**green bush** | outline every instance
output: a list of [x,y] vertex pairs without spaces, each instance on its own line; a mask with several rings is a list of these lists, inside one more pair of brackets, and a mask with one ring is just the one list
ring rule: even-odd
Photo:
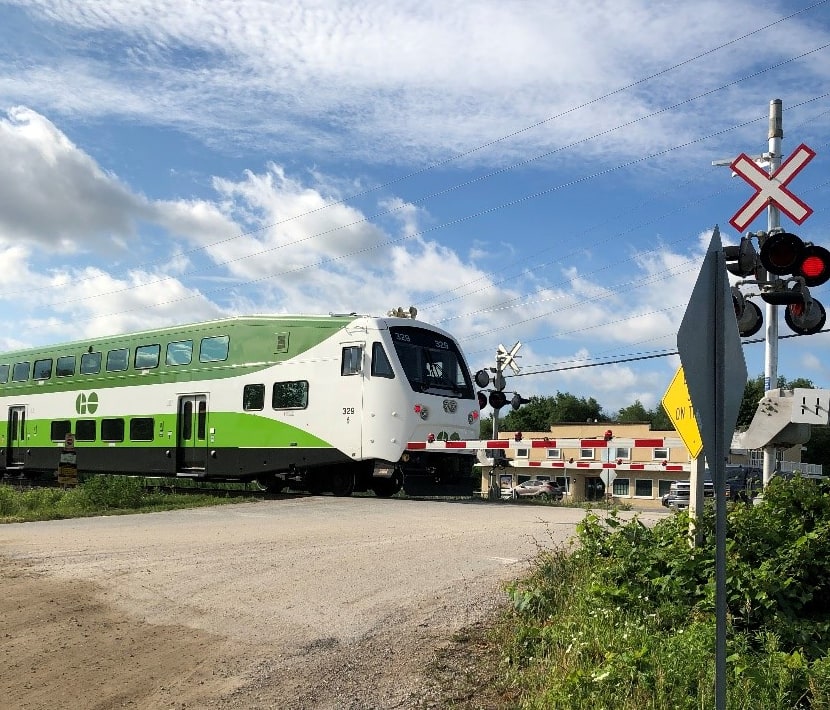
[[103,511],[111,509],[121,509],[136,508],[140,506],[145,493],[143,479],[123,476],[93,476],[83,481],[79,489],[89,502],[90,507]]
[[252,500],[240,497],[217,497],[217,490],[206,490],[204,495],[180,495],[169,493],[151,492],[145,489],[143,478],[104,475],[87,478],[77,487],[65,489],[53,488],[39,488],[20,491],[8,485],[0,485],[0,521],[7,523],[77,517],[108,513],[124,513],[155,510],[168,510],[197,507]]
[[[625,523],[613,512],[603,519],[590,511],[578,528],[577,546],[542,552],[530,577],[507,587],[514,633],[503,658],[509,683],[523,690],[525,708],[706,708],[714,706],[714,509],[709,505],[696,526],[703,543],[693,548],[689,543],[687,514],[673,515],[648,528],[636,518]],[[791,481],[776,480],[766,489],[764,505],[733,504],[729,509],[727,555],[729,707],[777,710],[784,708],[830,708],[830,625],[830,486],[797,478]]]
[[18,512],[19,504],[19,497],[16,492],[12,487],[5,485],[0,485],[0,516],[4,517],[13,516]]

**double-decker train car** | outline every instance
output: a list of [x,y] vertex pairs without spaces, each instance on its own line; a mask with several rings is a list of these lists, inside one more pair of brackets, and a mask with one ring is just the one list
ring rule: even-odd
[[406,483],[432,482],[440,490],[472,488],[474,458],[467,452],[407,451],[407,443],[434,437],[447,440],[478,438],[479,409],[468,366],[455,340],[443,330],[409,318],[348,315],[319,316],[264,316],[236,317],[0,354],[0,436],[0,472],[4,477],[55,473],[68,433],[74,441],[78,472],[190,477],[208,481],[257,481],[273,492],[285,486],[340,495],[370,489],[380,496],[392,496]]

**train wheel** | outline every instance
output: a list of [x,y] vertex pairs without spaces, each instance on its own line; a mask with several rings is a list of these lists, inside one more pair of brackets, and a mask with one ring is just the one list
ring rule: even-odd
[[351,496],[354,489],[354,476],[351,470],[347,468],[335,469],[331,478],[331,490],[333,495],[341,497]]
[[402,480],[399,474],[396,475],[388,479],[380,479],[373,481],[372,489],[377,497],[386,498],[393,496],[401,490],[402,486]]
[[305,479],[305,487],[311,495],[320,495],[323,490],[323,485],[320,474],[314,470],[306,474]]

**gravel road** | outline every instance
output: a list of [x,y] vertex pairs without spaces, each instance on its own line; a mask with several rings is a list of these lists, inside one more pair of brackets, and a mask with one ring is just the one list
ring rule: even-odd
[[[460,628],[484,618],[502,600],[501,583],[520,575],[538,548],[569,540],[584,512],[578,509],[501,503],[319,497],[281,499],[172,512],[0,526],[0,696],[21,710],[67,707],[89,708],[322,709],[415,708],[427,703],[423,671],[433,655]],[[644,513],[644,520],[662,513]]]

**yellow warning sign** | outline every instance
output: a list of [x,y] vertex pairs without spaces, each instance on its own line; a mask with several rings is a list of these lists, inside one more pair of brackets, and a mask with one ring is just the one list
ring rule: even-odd
[[665,411],[688,450],[692,458],[699,456],[703,448],[702,439],[695,416],[682,365],[676,373],[661,402]]

